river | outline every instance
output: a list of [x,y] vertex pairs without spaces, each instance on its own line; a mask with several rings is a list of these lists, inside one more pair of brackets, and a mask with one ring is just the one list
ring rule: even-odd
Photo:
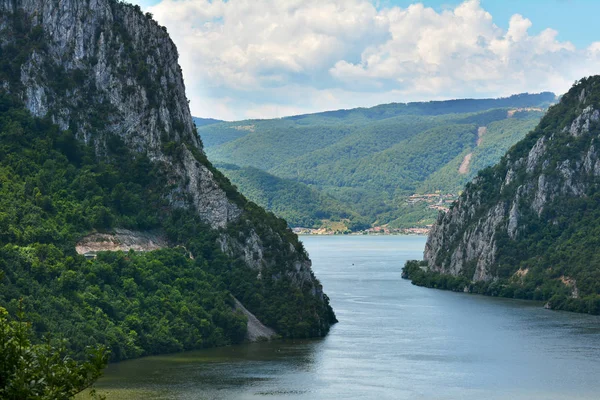
[[98,391],[111,399],[472,399],[599,399],[600,392],[600,317],[546,310],[538,303],[462,294],[416,287],[400,277],[404,260],[421,258],[425,237],[412,236],[303,236],[302,240],[312,259],[314,272],[322,282],[340,321],[325,339],[250,344],[139,359],[110,365],[97,385]]

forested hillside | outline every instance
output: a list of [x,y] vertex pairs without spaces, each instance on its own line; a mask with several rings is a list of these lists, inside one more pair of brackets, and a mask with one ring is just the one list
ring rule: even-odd
[[[406,197],[415,193],[458,193],[461,187],[473,177],[477,171],[498,161],[502,154],[536,125],[547,107],[556,98],[551,92],[536,95],[524,94],[501,99],[492,99],[382,105],[367,109],[343,110],[271,120],[253,120],[216,124],[198,128],[209,158],[215,162],[256,168],[280,178],[296,181],[335,199],[346,206],[351,221],[359,217],[370,224],[388,224],[399,226],[423,225],[435,218],[437,210],[424,208],[410,213],[414,218],[407,217]],[[274,192],[255,199],[262,205],[282,216],[294,214],[293,207],[273,209],[271,204],[282,203],[276,198],[280,195]],[[237,174],[229,174],[231,180],[242,188],[250,186],[247,177],[242,181]],[[294,227],[300,221],[296,218],[290,222]]]
[[[62,0],[59,9],[54,2],[16,0],[0,4],[0,307],[31,322],[37,341],[47,336],[65,341],[70,353],[80,356],[88,345],[106,345],[113,360],[235,343],[245,340],[249,319],[235,308],[238,300],[263,323],[283,337],[312,337],[325,335],[336,320],[323,289],[311,270],[311,261],[298,239],[282,220],[249,201],[207,160],[189,111],[177,50],[163,27],[137,7],[115,0],[88,1]],[[152,251],[102,251],[84,256],[76,249],[81,240],[98,234],[109,238],[119,229],[164,238],[163,248]]]
[[250,200],[268,209],[277,215],[283,218],[292,226],[313,227],[317,228],[326,227],[328,221],[342,221],[347,220],[348,225],[351,229],[358,230],[369,227],[368,222],[357,213],[352,211],[352,207],[320,191],[291,179],[280,178],[254,167],[241,167],[230,164],[217,164],[218,169],[226,176],[235,183],[239,190]]
[[501,296],[547,301],[550,308],[600,314],[600,256],[599,249],[600,203],[600,156],[598,152],[600,129],[600,75],[578,81],[557,105],[552,106],[536,128],[509,150],[497,164],[480,172],[466,187],[460,198],[447,213],[439,217],[428,239],[423,262],[409,262],[404,273],[418,285]]

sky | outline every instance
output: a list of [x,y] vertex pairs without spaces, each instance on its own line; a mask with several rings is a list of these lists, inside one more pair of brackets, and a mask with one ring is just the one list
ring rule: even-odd
[[408,0],[134,0],[167,29],[178,48],[191,110],[194,116],[230,120],[278,117],[345,108],[366,107],[384,103],[469,98],[503,97],[516,93],[550,91],[561,95],[578,79],[600,72],[600,32],[597,28],[597,17],[600,13],[600,0],[426,0],[419,2]]

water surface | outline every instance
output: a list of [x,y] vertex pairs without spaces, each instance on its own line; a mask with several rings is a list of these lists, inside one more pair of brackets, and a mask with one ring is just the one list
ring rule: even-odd
[[413,236],[303,236],[303,241],[312,258],[314,271],[323,284],[340,321],[325,339],[251,344],[140,359],[110,365],[96,387],[110,399],[455,399],[598,399],[600,395],[600,317],[545,310],[537,303],[447,292],[417,287],[400,277],[404,260],[421,258],[426,238]]

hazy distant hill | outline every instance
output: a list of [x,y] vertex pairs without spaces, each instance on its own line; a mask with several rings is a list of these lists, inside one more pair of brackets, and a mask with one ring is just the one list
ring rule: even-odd
[[277,215],[285,219],[291,226],[314,227],[328,226],[335,222],[347,220],[352,222],[347,224],[352,229],[363,229],[369,226],[368,221],[357,213],[352,211],[352,206],[344,203],[320,191],[302,183],[289,179],[277,177],[262,170],[252,167],[241,167],[231,164],[216,164],[217,168],[229,178],[248,199],[262,205]]
[[[493,164],[515,143],[537,124],[547,106],[556,100],[553,93],[546,92],[538,94],[522,94],[500,99],[473,99],[401,104],[397,103],[367,108],[334,111],[269,120],[250,120],[215,124],[198,128],[208,155],[213,162],[255,167],[278,177],[302,183],[333,197],[372,223],[390,223],[394,226],[423,225],[431,222],[438,211],[417,212],[418,218],[406,218],[405,198],[410,194],[440,191],[455,193],[482,168]],[[272,210],[269,205],[278,199],[270,197],[257,201],[262,205]],[[232,174],[229,178],[238,185],[239,177]],[[247,179],[240,187],[243,193],[249,183]],[[270,196],[279,196],[272,191]],[[277,214],[284,215],[280,208]]]
[[224,122],[226,121],[210,118],[205,118],[193,117],[193,120],[196,126],[196,127],[200,127]]

